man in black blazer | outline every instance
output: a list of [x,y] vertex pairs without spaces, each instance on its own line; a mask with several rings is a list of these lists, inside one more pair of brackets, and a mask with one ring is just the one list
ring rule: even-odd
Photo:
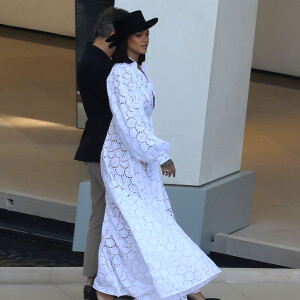
[[114,34],[113,21],[118,18],[128,13],[125,9],[109,8],[100,15],[95,28],[95,38],[94,42],[89,44],[82,56],[77,69],[77,81],[83,104],[88,120],[86,121],[85,128],[74,159],[85,162],[88,169],[91,185],[92,211],[89,224],[89,228],[84,256],[83,275],[87,277],[87,281],[84,290],[84,298],[89,300],[89,293],[98,268],[98,252],[101,239],[101,233],[105,208],[105,187],[102,179],[100,167],[100,156],[103,145],[112,116],[109,106],[106,84],[106,80],[112,68],[111,55],[112,57],[115,48],[109,49],[109,43],[104,41],[111,35]]

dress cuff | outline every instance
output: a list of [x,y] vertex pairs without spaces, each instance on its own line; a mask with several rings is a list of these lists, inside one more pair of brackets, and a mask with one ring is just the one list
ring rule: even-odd
[[170,157],[166,152],[162,152],[164,153],[159,154],[158,158],[158,162],[160,165],[169,160],[170,158]]

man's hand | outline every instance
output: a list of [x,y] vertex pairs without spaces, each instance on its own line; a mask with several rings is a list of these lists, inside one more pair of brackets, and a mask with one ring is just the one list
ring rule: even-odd
[[176,171],[175,166],[172,160],[170,159],[161,165],[161,167],[163,176],[164,175],[170,177],[172,174],[174,178],[176,174]]

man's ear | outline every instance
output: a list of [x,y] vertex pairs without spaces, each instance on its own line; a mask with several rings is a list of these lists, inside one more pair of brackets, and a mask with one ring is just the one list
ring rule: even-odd
[[[106,39],[113,35],[114,33],[115,35],[115,30],[112,30],[109,35],[109,36],[106,37],[105,39]],[[109,43],[111,43],[110,41]]]

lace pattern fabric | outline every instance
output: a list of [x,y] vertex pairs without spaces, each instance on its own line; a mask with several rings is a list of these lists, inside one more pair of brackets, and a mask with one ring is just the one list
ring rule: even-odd
[[[115,64],[107,80],[108,95],[113,116],[103,148],[101,155],[101,170],[106,189],[106,208],[102,232],[102,239],[99,251],[98,273],[94,283],[94,288],[105,293],[118,296],[125,295],[131,295],[140,300],[175,300],[186,299],[187,293],[196,292],[205,284],[214,278],[221,271],[183,231],[176,222],[160,174],[158,166],[169,159],[167,152],[170,147],[168,143],[155,136],[151,115],[155,106],[156,98],[154,87],[149,78],[142,73],[134,62],[130,64]],[[147,69],[143,68],[145,75]]]

